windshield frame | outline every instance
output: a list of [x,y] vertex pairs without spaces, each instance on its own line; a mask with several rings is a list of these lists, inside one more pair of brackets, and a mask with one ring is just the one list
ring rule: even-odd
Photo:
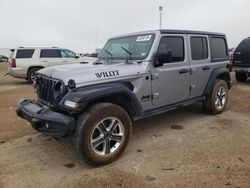
[[114,60],[119,61],[117,60],[123,61],[127,59],[126,55],[123,57],[116,57],[112,56],[112,58],[110,55],[106,54],[105,50],[107,50],[107,45],[110,45],[110,41],[118,39],[121,39],[131,37],[135,37],[151,35],[151,43],[147,52],[144,56],[138,57],[133,57],[133,54],[130,60],[133,61],[140,60],[138,61],[145,60],[149,55],[156,38],[156,34],[154,33],[138,33],[136,34],[123,36],[111,38],[107,41],[103,48],[98,57],[98,60],[105,60],[112,61]]

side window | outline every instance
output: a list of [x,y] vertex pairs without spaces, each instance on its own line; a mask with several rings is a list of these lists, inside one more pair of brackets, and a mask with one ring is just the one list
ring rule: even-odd
[[34,51],[34,49],[20,49],[22,50],[17,50],[16,58],[18,59],[19,58],[32,58]]
[[60,58],[61,56],[60,50],[54,49],[42,49],[40,54],[40,58]]
[[207,59],[208,57],[208,49],[207,38],[203,37],[191,37],[190,39],[191,49],[192,59],[195,60],[200,60]]
[[184,61],[185,54],[184,53],[184,41],[183,37],[167,36],[168,37],[163,37],[160,42],[157,52],[158,53],[162,53],[167,51],[171,51],[172,55],[172,61],[171,63]]
[[76,56],[77,55],[73,52],[68,50],[61,50],[61,56],[64,58],[75,58]]
[[228,53],[226,41],[224,38],[220,37],[211,37],[210,40],[211,56],[213,62],[218,61],[224,61],[228,59]]

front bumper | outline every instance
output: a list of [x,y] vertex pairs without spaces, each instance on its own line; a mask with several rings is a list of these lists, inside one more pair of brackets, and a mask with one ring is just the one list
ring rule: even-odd
[[60,137],[72,134],[75,124],[75,118],[64,114],[52,111],[48,106],[42,106],[29,100],[25,99],[20,99],[18,102],[16,111],[17,115],[24,119],[25,119],[30,122],[33,128],[42,133],[48,135],[54,136],[58,136]]

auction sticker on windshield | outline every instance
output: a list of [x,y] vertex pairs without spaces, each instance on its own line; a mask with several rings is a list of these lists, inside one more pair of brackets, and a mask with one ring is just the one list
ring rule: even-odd
[[136,41],[136,42],[149,41],[151,39],[152,35],[145,35],[141,36],[138,36],[137,40]]

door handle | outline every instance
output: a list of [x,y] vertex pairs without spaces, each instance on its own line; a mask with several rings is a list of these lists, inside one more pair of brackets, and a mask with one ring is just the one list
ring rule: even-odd
[[187,73],[190,72],[189,69],[182,69],[178,72],[181,74]]
[[205,66],[201,69],[203,70],[207,70],[212,69],[208,66]]
[[41,61],[44,62],[49,62],[47,61]]

